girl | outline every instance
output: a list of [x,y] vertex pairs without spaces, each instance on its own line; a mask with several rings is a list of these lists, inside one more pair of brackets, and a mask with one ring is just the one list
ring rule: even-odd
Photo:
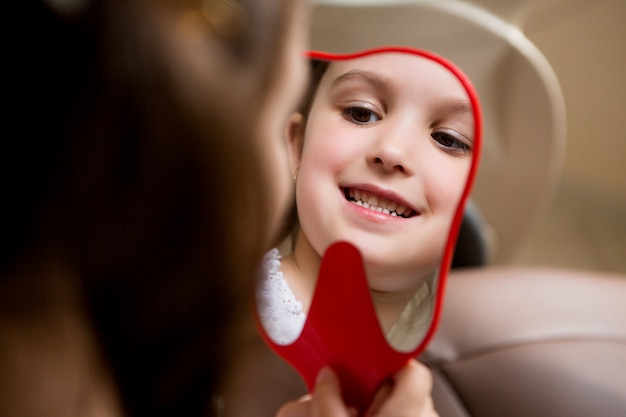
[[353,243],[362,253],[374,304],[383,330],[394,347],[407,351],[415,349],[430,324],[434,284],[451,223],[466,183],[472,160],[474,113],[465,87],[453,73],[435,61],[417,54],[401,52],[378,52],[357,58],[316,64],[313,86],[301,113],[293,115],[287,130],[293,177],[296,184],[297,227],[293,251],[282,256],[275,249],[267,255],[268,277],[260,291],[261,319],[270,336],[278,343],[287,344],[297,337],[304,322],[314,289],[322,255],[331,243],[342,240]]
[[306,3],[302,1],[158,0],[27,0],[16,2],[14,13],[8,13],[20,29],[6,52],[9,103],[2,168],[11,167],[0,176],[4,199],[2,221],[2,253],[0,277],[0,416],[214,416],[214,398],[232,359],[232,332],[239,322],[239,300],[252,290],[256,267],[289,204],[291,195],[287,161],[279,134],[305,86],[306,67],[301,52],[305,46]]
[[[304,85],[305,68],[300,51],[305,47],[306,7],[304,1],[280,0],[159,0],[22,0],[8,12],[17,34],[5,49],[7,87],[6,136],[3,142],[2,185],[2,254],[0,264],[0,416],[216,416],[215,397],[233,361],[234,330],[240,323],[239,308],[253,288],[252,276],[290,201],[287,160],[279,134]],[[347,411],[331,378],[320,382],[321,390],[308,403],[327,416],[346,416]],[[413,394],[419,389],[419,401],[400,395],[418,409],[428,401],[428,377],[420,378],[412,366],[405,373],[420,380],[403,379],[402,385]]]

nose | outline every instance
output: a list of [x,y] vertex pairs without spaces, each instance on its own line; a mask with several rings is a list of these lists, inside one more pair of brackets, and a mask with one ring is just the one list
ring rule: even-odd
[[418,144],[412,134],[411,129],[391,129],[381,132],[376,144],[372,149],[368,156],[368,163],[387,172],[396,172],[408,175],[412,175],[414,168],[414,162],[412,156],[416,153]]

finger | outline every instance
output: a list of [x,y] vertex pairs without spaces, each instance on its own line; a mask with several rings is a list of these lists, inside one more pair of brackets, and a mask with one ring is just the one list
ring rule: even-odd
[[392,390],[384,403],[380,408],[376,415],[413,416],[436,416],[434,409],[431,395],[432,385],[432,375],[429,369],[416,361],[412,360],[408,364],[394,375],[394,382]]
[[350,417],[354,415],[354,410],[349,410],[344,403],[341,394],[339,382],[333,371],[329,368],[325,367],[320,372],[317,377],[316,384],[312,397],[312,417],[325,417],[329,416],[338,417]]
[[403,368],[394,375],[394,386],[393,395],[404,396],[410,394],[421,394],[419,395],[430,397],[433,381],[431,371],[424,365],[414,360],[410,360]]
[[392,390],[392,381],[385,381],[377,391],[376,394],[365,415],[365,417],[371,417],[376,415],[380,410],[382,406],[387,400]]
[[275,417],[310,417],[312,412],[311,407],[311,395],[306,395],[298,400],[290,402],[286,404],[281,407]]

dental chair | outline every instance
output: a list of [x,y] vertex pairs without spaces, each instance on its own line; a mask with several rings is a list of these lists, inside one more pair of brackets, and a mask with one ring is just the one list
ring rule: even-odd
[[553,268],[490,266],[485,225],[474,204],[469,202],[460,229],[448,281],[443,312],[436,335],[419,359],[430,366],[433,373],[433,396],[435,407],[441,417],[543,417],[556,416],[579,417],[618,417],[626,414],[626,276],[601,272]]
[[479,267],[454,270],[449,276],[443,313],[436,335],[420,359],[431,366],[434,378],[433,399],[440,417],[566,417],[617,417],[626,415],[626,297],[626,277],[613,274],[561,269],[494,267]]

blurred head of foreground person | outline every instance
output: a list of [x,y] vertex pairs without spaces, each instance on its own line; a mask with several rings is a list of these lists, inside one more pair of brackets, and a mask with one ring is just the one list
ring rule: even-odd
[[7,100],[2,156],[2,252],[0,259],[0,415],[91,416],[189,416],[214,414],[213,397],[232,350],[231,328],[241,303],[249,300],[258,260],[267,248],[291,200],[290,179],[282,137],[285,121],[299,100],[305,83],[304,41],[306,30],[306,8],[303,1],[281,0],[21,0],[10,17],[17,30],[4,53]]

